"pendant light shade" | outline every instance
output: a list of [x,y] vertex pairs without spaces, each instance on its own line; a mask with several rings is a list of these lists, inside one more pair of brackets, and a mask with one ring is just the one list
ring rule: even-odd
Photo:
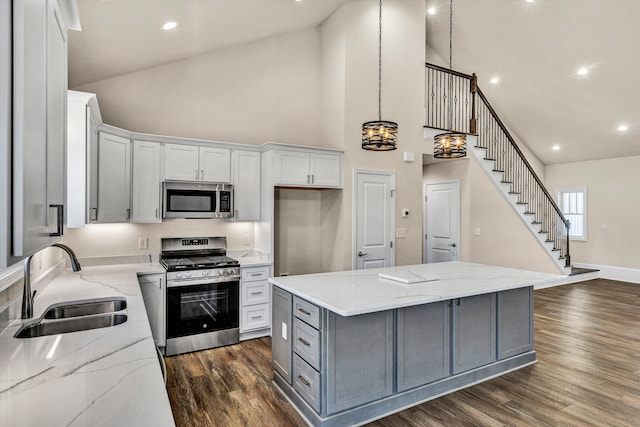
[[362,127],[362,148],[367,150],[378,151],[387,151],[397,149],[397,137],[398,127],[397,123],[388,121],[372,121],[368,122],[365,122]]
[[466,156],[466,135],[463,133],[455,133],[449,132],[436,135],[434,138],[434,157],[444,159],[452,159],[464,157]]
[[[465,157],[467,152],[466,147],[466,134],[458,132],[453,132],[453,74],[449,72],[448,87],[448,128],[450,132],[439,134],[434,137],[434,157],[442,159],[452,159]],[[450,0],[450,13],[449,52],[449,69],[452,70],[452,38],[453,16],[453,0]]]
[[388,151],[397,149],[397,142],[398,124],[394,122],[382,120],[381,109],[382,70],[381,54],[382,32],[382,0],[379,0],[379,26],[378,49],[378,120],[363,123],[362,128],[362,149],[373,151]]

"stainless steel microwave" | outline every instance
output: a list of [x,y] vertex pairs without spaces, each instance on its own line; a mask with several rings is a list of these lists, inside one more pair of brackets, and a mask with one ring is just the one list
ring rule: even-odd
[[189,182],[165,181],[163,187],[163,218],[229,218],[233,216],[233,190],[231,184],[224,184]]

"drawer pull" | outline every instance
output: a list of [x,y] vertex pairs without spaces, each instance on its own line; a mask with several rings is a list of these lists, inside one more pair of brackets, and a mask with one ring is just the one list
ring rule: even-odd
[[309,381],[307,379],[300,375],[297,376],[298,380],[304,384],[304,385],[309,386],[311,385]]
[[251,316],[251,318],[252,320],[257,319],[262,319],[263,316]]
[[298,338],[298,341],[302,343],[302,344],[310,347],[311,344],[309,342],[302,338]]
[[251,295],[260,295],[263,293],[260,291],[256,292],[251,292]]
[[301,308],[296,309],[303,314],[307,316],[309,316],[312,314],[308,311]]
[[251,273],[250,275],[253,277],[257,277],[262,275],[262,273]]

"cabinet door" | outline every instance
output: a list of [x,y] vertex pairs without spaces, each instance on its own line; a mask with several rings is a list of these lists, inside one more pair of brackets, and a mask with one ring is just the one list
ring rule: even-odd
[[449,375],[450,369],[450,310],[448,301],[434,303],[398,309],[397,330],[397,373],[398,391],[402,391],[435,381]]
[[228,149],[211,147],[199,147],[199,163],[200,171],[199,180],[204,182],[227,183],[231,183],[231,169],[230,150]]
[[199,162],[198,164],[199,155],[199,151],[197,146],[170,144],[164,144],[165,164],[165,179],[170,180],[197,181],[200,177]]
[[455,374],[494,362],[496,358],[496,294],[492,293],[453,300],[453,373]]
[[131,162],[131,143],[129,139],[100,132],[98,151],[98,189],[97,222],[129,222],[131,213],[130,204]]
[[143,223],[154,223],[161,222],[160,211],[160,144],[153,142],[134,141],[133,146],[133,177],[132,200],[132,222]]
[[234,150],[232,154],[233,177],[234,203],[235,210],[234,215],[234,220],[239,221],[255,221],[260,220],[260,190],[261,186],[260,165],[261,160],[259,152]]
[[275,152],[274,184],[279,185],[283,185],[306,186],[311,184],[311,176],[309,170],[309,153],[294,151],[283,150]]
[[13,1],[13,179],[13,236],[13,256],[26,256],[48,245],[50,237],[47,222],[48,209],[47,202],[47,21],[48,12],[47,2],[40,0]]
[[516,355],[533,349],[533,287],[524,288],[509,290],[498,293],[498,358],[502,359]]
[[338,155],[312,153],[310,156],[310,166],[311,184],[315,186],[328,187],[342,187],[342,156]]
[[292,314],[292,294],[272,285],[272,356],[274,368],[289,384],[293,384],[291,375],[292,369],[292,346],[291,342]]
[[165,346],[165,301],[164,274],[153,274],[151,275],[141,275],[138,279],[145,307],[154,339],[155,344],[162,347]]
[[394,364],[393,310],[388,311],[345,317],[329,312],[326,336],[322,338],[326,345],[326,388],[326,411],[328,415],[383,398],[392,394],[393,390]]
[[66,128],[67,70],[67,37],[56,2],[48,1],[47,28],[47,171],[47,224],[52,237],[60,237],[63,231],[64,207],[65,202]]

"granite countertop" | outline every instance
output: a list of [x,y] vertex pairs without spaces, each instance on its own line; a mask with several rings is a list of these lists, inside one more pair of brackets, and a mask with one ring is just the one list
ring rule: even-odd
[[[456,262],[437,263],[363,270],[324,273],[270,278],[268,282],[342,316],[350,316],[458,298],[531,286],[552,284],[563,280],[565,276],[464,262]],[[423,276],[439,277],[439,280],[408,284],[379,277],[379,273],[400,274],[407,272]]]
[[34,318],[40,317],[48,306],[57,302],[102,297],[124,296],[127,300],[127,321],[120,325],[99,329],[26,339],[19,339],[12,337],[24,321],[19,320],[10,325],[0,336],[0,426],[22,426],[175,426],[153,339],[137,279],[137,273],[165,273],[157,263],[110,266],[86,267],[76,274],[66,269],[50,283],[47,288],[36,296],[34,304]]

